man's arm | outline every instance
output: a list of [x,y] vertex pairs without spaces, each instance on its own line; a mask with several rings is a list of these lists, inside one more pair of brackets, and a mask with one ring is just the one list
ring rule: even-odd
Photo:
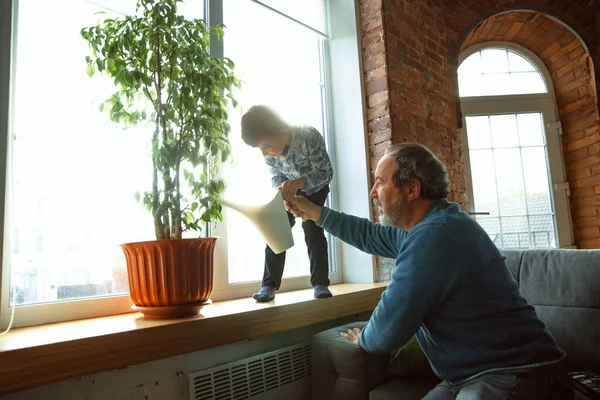
[[306,175],[301,177],[307,190],[312,191],[317,188],[319,188],[331,182],[333,175],[333,168],[328,154],[326,148],[325,142],[322,135],[315,128],[310,128],[306,140],[308,151],[308,155],[311,167],[311,171]]
[[359,337],[358,344],[369,353],[388,353],[402,347],[417,331],[427,316],[436,310],[457,284],[460,275],[461,263],[460,254],[452,239],[443,226],[429,226],[414,227],[396,261],[396,267],[392,275],[392,279],[366,326]]
[[323,206],[316,224],[343,241],[366,253],[388,258],[396,258],[401,244],[407,233],[404,231],[394,227],[388,227],[373,223],[367,219],[353,216],[334,211]]

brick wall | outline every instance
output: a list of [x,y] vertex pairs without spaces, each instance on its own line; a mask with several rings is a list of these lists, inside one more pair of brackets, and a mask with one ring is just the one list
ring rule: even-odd
[[366,98],[367,114],[368,141],[370,149],[371,170],[374,171],[377,163],[386,148],[391,142],[391,132],[389,86],[389,79],[383,16],[382,0],[360,0],[362,48],[363,56],[363,66]]
[[463,207],[466,203],[466,189],[460,130],[455,111],[457,101],[453,87],[453,70],[449,57],[444,17],[440,1],[406,0],[387,0],[384,8],[390,91],[390,110],[393,133],[393,142],[418,142],[427,146],[442,159],[448,168],[451,182],[451,192],[449,199],[459,202]]
[[[535,52],[548,64],[555,81],[558,106],[565,131],[564,148],[568,178],[573,188],[572,209],[577,246],[584,248],[600,248],[600,152],[597,91],[600,84],[593,76],[600,74],[600,0],[585,0],[586,6],[570,0],[456,0],[359,0],[361,10],[364,77],[367,97],[367,116],[372,169],[388,144],[403,141],[418,141],[432,148],[448,166],[453,184],[450,198],[464,205],[466,201],[464,168],[459,127],[460,106],[457,99],[456,74],[458,55],[465,41],[470,45],[485,40],[514,40]],[[551,15],[569,25],[587,45],[589,53],[575,41],[576,37],[561,25],[539,13],[513,13],[494,15],[516,9],[536,10]]]
[[560,119],[563,125],[563,150],[568,180],[572,189],[571,208],[576,246],[583,248],[600,248],[600,127],[592,62],[590,54],[584,47],[581,41],[570,30],[540,13],[513,12],[491,17],[475,29],[469,33],[462,46],[461,51],[474,44],[492,41],[505,41],[517,43],[528,49],[540,57],[550,72],[553,82]]
[[[452,1],[444,0],[444,11],[450,51],[453,62],[457,60],[459,50],[468,34],[481,23],[490,17],[505,12],[516,10],[528,10],[537,11],[553,17],[561,21],[575,31],[587,45],[593,59],[596,76],[600,75],[600,0],[456,0]],[[600,81],[596,81],[596,91],[600,91]],[[505,28],[499,29],[507,29],[509,22],[505,20]]]
[[443,10],[438,2],[415,0],[360,0],[365,89],[367,97],[367,120],[372,172],[388,144],[409,141],[425,144],[441,158],[448,168],[452,184],[449,199],[466,205],[464,165],[461,149],[461,138],[456,115],[456,99],[453,89],[452,67],[449,62],[447,42],[443,27]]

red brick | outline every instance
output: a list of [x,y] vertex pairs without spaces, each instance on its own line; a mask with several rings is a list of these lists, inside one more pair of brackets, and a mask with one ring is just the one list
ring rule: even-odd
[[571,197],[574,198],[579,198],[583,197],[594,196],[595,195],[594,190],[592,187],[572,187],[571,190]]
[[595,215],[595,216],[579,218],[573,220],[573,223],[574,227],[578,228],[591,227],[596,227],[600,226],[600,217],[599,215]]
[[567,152],[568,152],[589,146],[590,145],[599,142],[599,138],[595,135],[590,135],[592,136],[587,136],[581,139],[570,142],[566,144],[566,148]]
[[376,157],[379,156],[379,157],[383,155],[385,151],[385,150],[390,144],[389,140],[375,145],[371,147],[371,155]]
[[383,29],[379,30],[376,30],[368,34],[363,36],[361,42],[362,48],[364,49],[371,45],[379,42],[383,42]]
[[376,132],[386,128],[391,128],[391,123],[389,115],[384,117],[370,122],[369,121],[368,126],[369,132]]
[[366,75],[366,83],[370,83],[372,81],[386,76],[386,67],[387,66],[383,65],[378,68],[369,71]]
[[582,207],[576,207],[572,205],[571,204],[571,209],[572,215],[574,219],[581,218],[592,217],[596,216],[600,214],[598,211],[598,207],[593,205],[592,206]]
[[367,121],[370,121],[374,119],[380,118],[386,115],[389,115],[389,103],[385,102],[368,109],[367,110]]
[[571,199],[571,203],[573,208],[583,208],[596,207],[600,206],[600,196],[586,196],[588,197],[574,198]]
[[578,160],[574,160],[568,164],[568,170],[580,168],[597,164],[600,162],[600,157],[596,156],[598,155],[594,155],[592,156],[586,157]]
[[591,175],[591,176],[577,180],[573,181],[571,186],[575,188],[591,188],[593,191],[593,187],[600,184],[600,175]]
[[374,54],[366,56],[364,58],[363,68],[368,71],[369,70],[373,70],[383,66],[385,66],[385,54],[383,51],[382,53]]
[[591,175],[591,168],[587,167],[579,169],[576,169],[568,171],[568,178],[570,181],[587,177]]
[[581,240],[578,244],[578,248],[585,249],[595,249],[600,248],[600,238],[596,238],[598,239]]
[[383,92],[379,92],[374,94],[370,96],[368,96],[368,107],[373,107],[377,105],[382,104],[383,102],[388,100],[388,93],[389,92],[385,91]]
[[383,92],[388,90],[387,78],[386,77],[382,77],[378,79],[371,82],[366,85],[366,92],[367,96],[369,96],[376,93]]
[[391,132],[391,128],[389,128],[380,131],[376,133],[373,133],[369,135],[369,146],[372,147],[377,144],[384,142],[390,143],[391,137],[392,137]]

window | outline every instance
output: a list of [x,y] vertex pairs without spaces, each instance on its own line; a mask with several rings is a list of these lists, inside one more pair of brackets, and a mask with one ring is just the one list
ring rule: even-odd
[[556,119],[554,98],[538,65],[543,65],[531,60],[534,56],[521,49],[491,47],[479,50],[465,58],[458,69],[461,103],[464,119],[464,140],[468,147],[467,172],[471,183],[468,187],[470,211],[474,212],[477,220],[499,248],[543,248],[572,246],[572,236],[559,133],[560,124]]
[[[10,116],[7,220],[5,224],[6,249],[2,271],[1,313],[3,318],[9,313],[8,305],[19,305],[14,325],[19,326],[124,312],[130,307],[125,261],[119,243],[155,239],[149,214],[134,199],[134,192],[149,187],[148,130],[141,127],[125,130],[109,121],[108,116],[99,112],[97,105],[115,90],[111,81],[97,74],[92,79],[86,75],[85,60],[89,48],[78,32],[82,27],[91,25],[104,16],[95,14],[101,10],[108,16],[135,13],[135,0],[60,0],[53,2],[24,0],[13,3],[13,20],[2,14],[3,23],[13,30],[10,109],[0,110]],[[300,7],[277,1],[225,0],[218,13],[227,27],[223,53],[236,62],[244,85],[238,96],[242,107],[231,113],[233,160],[223,171],[229,185],[227,196],[237,200],[261,202],[274,193],[260,152],[244,145],[239,137],[239,117],[250,105],[260,103],[274,105],[290,122],[313,125],[330,141],[330,125],[327,115],[327,45],[325,0],[315,0]],[[215,284],[212,300],[251,294],[258,284],[245,285],[241,283],[260,280],[263,272],[264,242],[244,217],[226,210],[226,219],[212,234],[223,237],[219,245],[222,263],[217,262]],[[302,279],[287,279],[282,289],[308,287],[308,259],[299,222],[294,232],[296,246],[289,254],[284,277]],[[180,6],[186,16],[203,18],[204,8],[213,0],[185,0]],[[331,274],[332,283],[341,281],[341,275]],[[2,35],[3,44],[10,44],[10,35]],[[356,135],[362,135],[362,124],[357,124]]]
[[[302,9],[305,21],[324,19],[324,7],[318,7],[321,1],[298,8],[290,5],[276,10],[251,0],[230,0],[223,3],[223,22],[228,27],[224,42],[224,55],[236,62],[236,71],[242,82],[242,87],[236,94],[241,107],[231,113],[232,162],[226,165],[223,172],[228,185],[226,196],[234,201],[250,204],[264,204],[271,200],[276,192],[271,186],[270,175],[260,151],[247,146],[241,139],[240,122],[242,114],[254,104],[264,104],[273,107],[291,124],[312,125],[326,137],[328,130],[326,114],[324,48],[327,40],[324,34],[281,13],[289,11],[293,16],[296,9]],[[217,228],[216,234],[227,238],[227,254],[221,254],[220,258],[228,264],[227,277],[223,276],[221,286],[254,282],[249,288],[250,292],[257,290],[263,275],[265,242],[251,223],[236,211],[225,209],[225,224]],[[297,221],[292,231],[295,245],[287,251],[284,278],[303,277],[292,287],[309,287],[309,263],[301,221]],[[275,8],[278,2],[271,2]]]
[[486,48],[471,55],[464,60],[458,69],[460,97],[466,97],[492,95],[547,93],[546,85],[543,76],[535,64],[522,55],[512,50],[505,48]]
[[[99,11],[113,12],[90,2],[66,0],[47,2],[24,0],[19,2],[15,29],[17,37],[14,50],[16,62],[13,80],[14,100],[12,107],[12,184],[9,203],[12,226],[21,232],[21,251],[9,259],[15,283],[25,276],[37,281],[23,292],[23,303],[30,304],[58,301],[63,291],[68,290],[70,299],[121,293],[112,286],[114,276],[126,268],[118,243],[151,238],[148,217],[132,196],[148,183],[146,134],[142,129],[123,131],[98,110],[98,104],[114,91],[111,80],[98,75],[90,79],[85,73],[85,57],[88,53],[87,45],[79,35],[81,27],[94,24],[99,17],[93,14]],[[101,286],[102,290],[90,292],[85,285]],[[55,43],[64,49],[57,58]]]

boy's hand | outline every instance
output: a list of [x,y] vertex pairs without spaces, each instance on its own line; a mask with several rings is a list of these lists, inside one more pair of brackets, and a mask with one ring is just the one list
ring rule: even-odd
[[319,218],[321,213],[322,207],[314,204],[304,197],[302,196],[294,196],[290,201],[286,201],[285,204],[286,208],[296,217],[298,217],[304,220],[310,220],[317,221]]
[[301,178],[290,180],[286,181],[276,189],[281,192],[282,197],[284,201],[290,201],[296,194],[299,189],[303,189],[305,187],[304,182]]

